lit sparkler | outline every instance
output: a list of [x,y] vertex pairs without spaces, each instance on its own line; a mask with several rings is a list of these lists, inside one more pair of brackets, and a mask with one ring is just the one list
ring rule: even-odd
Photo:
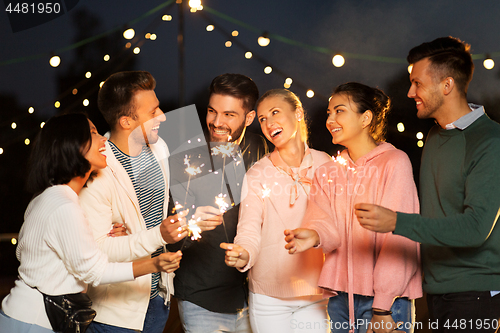
[[196,220],[192,219],[190,219],[187,224],[187,228],[189,232],[188,236],[190,236],[193,241],[201,238],[201,234],[202,230],[201,229],[198,225]]
[[[226,212],[229,205],[226,201],[225,199],[227,195],[221,193],[215,197],[215,202],[219,207],[219,211],[223,214]],[[224,218],[222,216],[222,221],[225,234],[227,243],[229,243],[229,240],[226,227],[225,224]]]

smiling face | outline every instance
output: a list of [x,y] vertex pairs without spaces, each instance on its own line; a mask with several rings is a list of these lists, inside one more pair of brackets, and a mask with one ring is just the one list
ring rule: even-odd
[[133,97],[132,104],[135,109],[135,119],[131,118],[133,132],[131,133],[130,140],[130,145],[138,145],[142,146],[147,143],[149,144],[153,144],[157,142],[159,137],[158,134],[160,123],[166,120],[166,118],[163,112],[159,107],[159,102],[154,91],[152,90],[138,90]]
[[89,120],[88,120],[90,128],[91,136],[90,148],[88,150],[85,154],[84,157],[88,160],[91,165],[91,171],[93,171],[105,168],[107,164],[106,161],[106,156],[103,154],[105,150],[105,144],[106,138],[100,135],[97,130],[93,123]]
[[255,111],[246,112],[243,106],[243,100],[234,97],[229,95],[213,94],[210,97],[209,104],[207,108],[207,113],[206,120],[211,142],[233,142],[240,139],[246,127],[251,124],[255,116]]
[[409,90],[407,96],[415,100],[417,109],[417,117],[421,119],[432,118],[436,119],[439,115],[440,109],[444,102],[444,98],[440,90],[441,84],[438,80],[432,73],[431,63],[427,57],[413,64],[410,76],[411,85]]
[[354,143],[359,142],[365,135],[369,135],[368,130],[368,125],[363,121],[366,121],[366,117],[364,117],[364,113],[359,113],[357,109],[357,105],[351,101],[349,97],[345,93],[336,94],[331,97],[327,111],[328,117],[326,125],[332,136],[332,143],[342,145],[348,148]]
[[274,144],[278,150],[288,144],[292,140],[301,141],[300,125],[299,121],[303,118],[303,111],[299,108],[296,109],[281,96],[272,96],[265,99],[259,103],[257,111],[258,120],[261,126],[262,132],[270,142]]

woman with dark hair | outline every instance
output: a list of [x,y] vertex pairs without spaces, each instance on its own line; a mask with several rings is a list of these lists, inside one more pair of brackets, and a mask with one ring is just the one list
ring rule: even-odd
[[106,157],[101,153],[106,139],[99,134],[90,120],[84,114],[69,114],[55,117],[48,121],[37,137],[30,159],[30,173],[28,177],[28,188],[35,194],[25,213],[25,220],[20,232],[16,254],[19,261],[19,277],[9,295],[3,300],[0,315],[0,332],[53,332],[46,312],[43,294],[55,296],[85,292],[88,284],[97,285],[132,280],[139,276],[160,271],[171,272],[178,268],[181,256],[180,252],[163,254],[158,257],[130,263],[109,263],[106,255],[99,250],[85,216],[79,204],[78,195],[92,172],[96,172],[106,166]]
[[318,284],[323,290],[324,296],[329,296],[328,312],[331,320],[330,327],[333,333],[353,332],[358,333],[373,332],[412,331],[414,322],[414,299],[422,296],[419,244],[406,238],[391,233],[381,234],[364,229],[358,222],[354,212],[354,204],[361,202],[375,203],[401,212],[412,213],[418,212],[418,199],[410,161],[407,155],[384,141],[387,115],[390,108],[390,98],[382,91],[354,81],[337,87],[331,96],[327,112],[328,116],[326,126],[332,136],[333,143],[347,147],[340,154],[316,170],[307,209],[301,228],[285,231],[287,244],[285,248],[292,254],[301,252],[313,247],[321,248],[325,254],[325,261]]

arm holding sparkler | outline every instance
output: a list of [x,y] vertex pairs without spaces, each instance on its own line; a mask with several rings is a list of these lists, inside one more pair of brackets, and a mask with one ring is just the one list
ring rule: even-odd
[[239,218],[237,229],[237,234],[234,240],[234,244],[222,243],[220,247],[226,250],[226,255],[225,260],[227,265],[237,268],[239,271],[244,272],[250,269],[254,264],[256,259],[259,255],[261,246],[262,230],[262,225],[264,218],[264,197],[269,196],[269,191],[263,191],[261,182],[260,175],[255,169],[250,169],[245,176],[243,182]]
[[[112,173],[102,169],[101,175],[93,180],[91,185],[80,192],[80,203],[87,215],[94,236],[101,250],[107,254],[110,261],[115,262],[130,261],[139,259],[148,256],[162,246],[169,242],[173,242],[177,239],[181,239],[187,235],[186,230],[179,232],[179,227],[183,226],[177,215],[170,216],[162,222],[159,226],[146,230],[130,230],[130,224],[126,222],[133,220],[142,218],[136,215],[130,214],[129,211],[116,209],[116,207],[121,207],[121,200],[120,193],[116,192]],[[109,237],[108,235],[114,224],[122,224],[127,228],[129,233],[121,237]]]
[[226,243],[221,243],[220,246],[222,249],[226,250],[225,257],[225,261],[226,265],[240,269],[244,267],[248,264],[249,260],[249,253],[242,247],[236,244]]

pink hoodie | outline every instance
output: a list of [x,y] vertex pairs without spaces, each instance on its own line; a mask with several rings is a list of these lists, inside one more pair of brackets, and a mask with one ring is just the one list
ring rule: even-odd
[[[414,183],[411,164],[406,154],[387,143],[381,143],[369,153],[358,159],[356,164],[351,160],[346,149],[332,161],[321,166],[316,170],[302,227],[316,230],[320,238],[320,245],[326,256],[318,284],[324,291],[325,296],[335,296],[337,290],[350,293],[350,299],[356,294],[374,297],[373,307],[389,311],[395,297],[402,296],[412,299],[422,297],[420,257],[419,244],[404,237],[388,233],[376,233],[362,228],[354,213],[354,205],[358,203],[373,203],[396,211],[408,213],[418,213],[419,205],[416,188]],[[350,315],[352,321],[354,306],[350,300]]]

